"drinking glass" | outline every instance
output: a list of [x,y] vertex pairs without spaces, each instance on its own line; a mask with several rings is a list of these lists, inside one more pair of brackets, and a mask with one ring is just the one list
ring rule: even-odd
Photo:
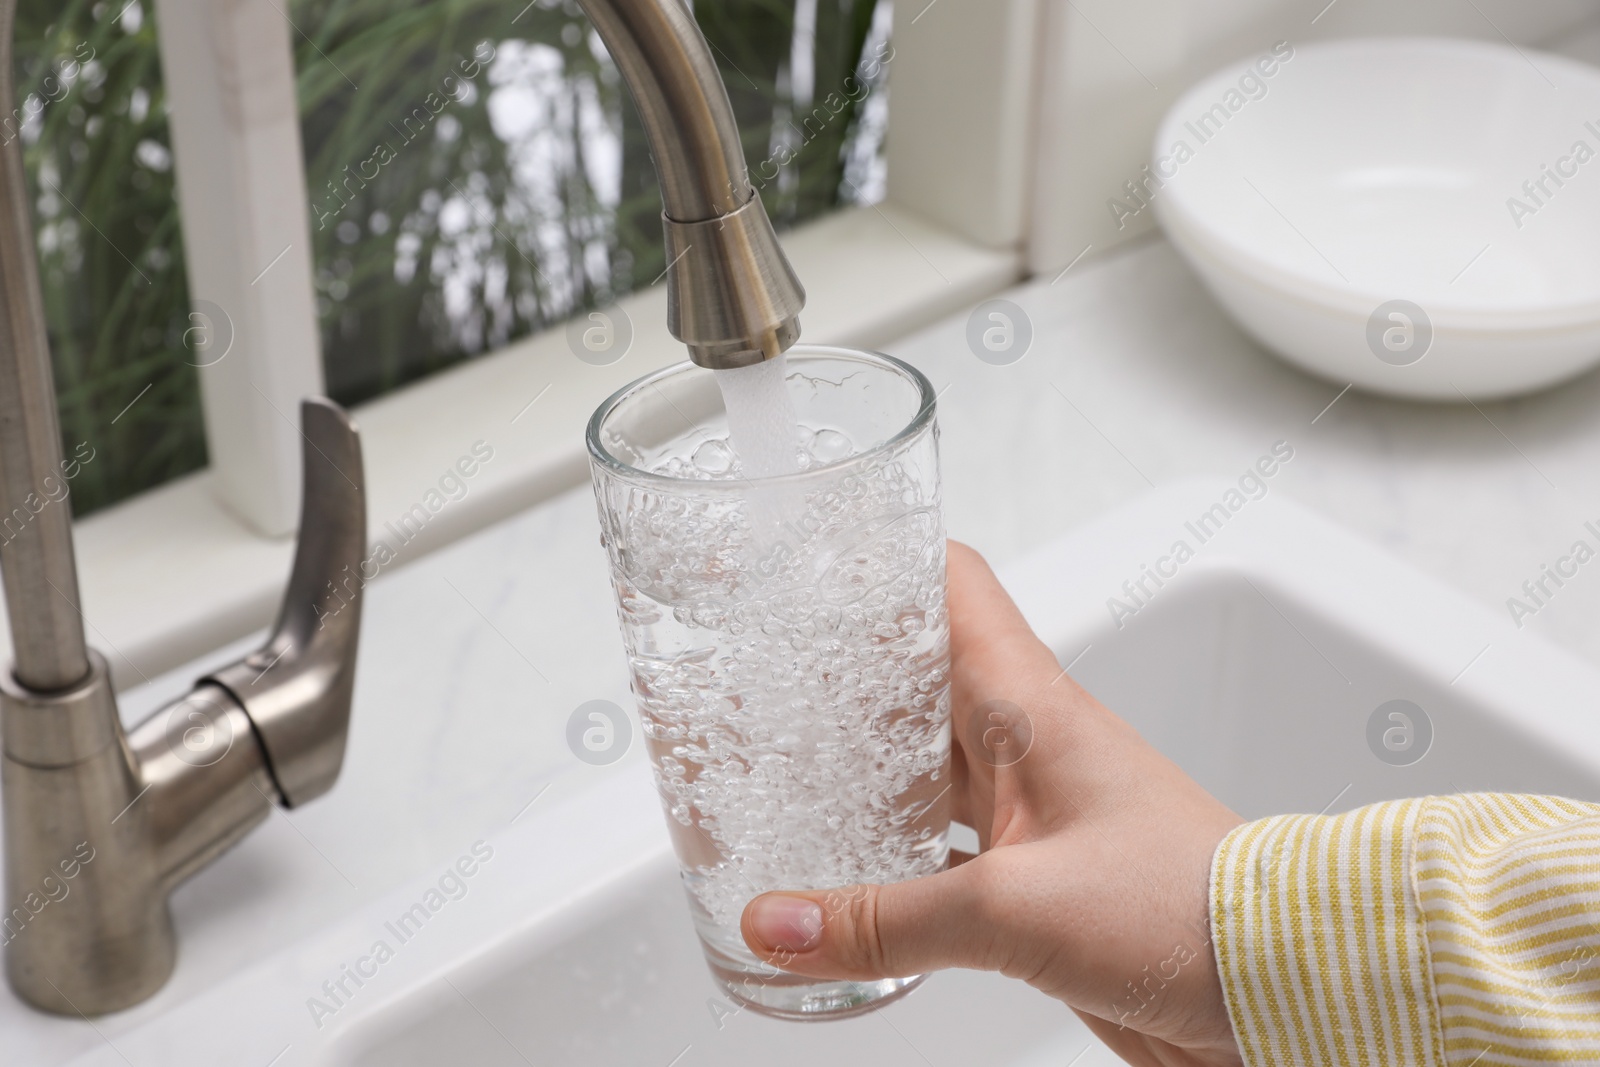
[[788,353],[784,386],[798,414],[797,472],[747,479],[728,441],[727,416],[714,372],[685,363],[645,377],[612,396],[593,414],[587,436],[593,481],[642,728],[699,938],[715,979],[731,997],[759,1012],[787,1018],[838,1017],[866,1010],[911,989],[920,975],[869,982],[817,980],[786,973],[754,957],[740,937],[740,913],[752,897],[776,889],[834,889],[823,909],[849,907],[850,886],[922,877],[945,869],[948,854],[950,737],[945,559],[934,393],[922,373],[889,356],[831,347],[799,346]]

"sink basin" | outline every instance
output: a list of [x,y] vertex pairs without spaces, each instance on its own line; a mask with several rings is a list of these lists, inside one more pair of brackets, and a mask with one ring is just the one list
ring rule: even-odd
[[[1156,491],[1001,572],[1032,622],[1081,682],[1244,815],[1342,810],[1382,798],[1450,791],[1520,790],[1600,798],[1600,672],[1515,629],[1510,622],[1275,495],[1227,509],[1228,483],[1208,480]],[[472,861],[415,880],[266,958],[72,1061],[80,1065],[209,1064],[224,1046],[232,1062],[327,1067],[402,1067],[427,1064],[698,1067],[739,1064],[1042,1067],[1116,1062],[1066,1008],[1017,982],[972,972],[939,973],[902,1001],[854,1020],[814,1024],[782,1023],[741,1012],[713,988],[693,936],[660,811],[643,761],[597,786],[531,812],[461,852]],[[1375,713],[1384,725],[1393,700],[1406,700],[1416,748],[1398,753],[1369,738]],[[1126,592],[1182,538],[1195,552],[1174,577]],[[1192,524],[1211,514],[1203,544]]]

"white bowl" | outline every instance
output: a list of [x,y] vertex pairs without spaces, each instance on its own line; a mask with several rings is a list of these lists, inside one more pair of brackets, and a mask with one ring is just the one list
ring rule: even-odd
[[1163,120],[1146,184],[1164,229],[1224,307],[1263,344],[1310,372],[1378,392],[1428,399],[1486,398],[1525,392],[1572,377],[1600,361],[1600,69],[1565,58],[1465,40],[1401,38],[1339,41],[1279,49],[1239,62],[1201,82],[1184,95]]

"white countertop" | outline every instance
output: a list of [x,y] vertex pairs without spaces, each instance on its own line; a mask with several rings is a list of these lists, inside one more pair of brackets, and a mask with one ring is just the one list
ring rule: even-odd
[[[1080,264],[1054,285],[1042,278],[1008,294],[1031,318],[1036,337],[1028,356],[1008,368],[983,364],[967,349],[963,322],[945,322],[890,349],[923,369],[941,392],[940,417],[949,532],[1003,561],[1147,488],[1198,475],[1238,476],[1280,439],[1296,451],[1270,485],[1503,613],[1508,599],[1581,538],[1600,548],[1583,524],[1600,516],[1600,375],[1593,374],[1527,399],[1471,406],[1404,403],[1348,392],[1323,413],[1345,385],[1311,378],[1260,349],[1233,326],[1166,242],[1155,239],[1101,261]],[[1524,628],[1600,662],[1600,561],[1562,587]]]
[[[984,365],[966,347],[964,314],[889,347],[926,371],[939,389],[948,530],[1003,563],[1154,485],[1200,475],[1237,477],[1281,440],[1293,445],[1295,456],[1270,480],[1270,492],[1295,498],[1501,611],[1523,582],[1583,536],[1586,519],[1600,520],[1600,497],[1588,504],[1600,464],[1600,375],[1523,401],[1473,407],[1402,405],[1349,392],[1327,409],[1343,385],[1311,379],[1257,349],[1228,322],[1165,242],[1153,241],[1008,293],[1033,320],[1031,353],[1009,368]],[[587,488],[571,492],[376,580],[369,588],[352,732],[343,778],[330,796],[295,812],[278,814],[172,899],[182,945],[175,979],[150,1003],[90,1026],[39,1015],[0,993],[5,1064],[59,1064],[81,1055],[110,1063],[118,1035],[403,883],[454,860],[477,839],[515,832],[512,822],[531,800],[544,805],[612,776],[645,774],[638,749],[609,769],[582,765],[565,748],[566,719],[580,703],[601,697],[627,705],[627,681],[592,501]],[[1581,571],[1526,628],[1600,660],[1600,561]],[[131,721],[187,687],[198,668],[188,668],[124,696],[124,716]],[[281,1049],[231,1050],[228,1062],[267,1064]]]

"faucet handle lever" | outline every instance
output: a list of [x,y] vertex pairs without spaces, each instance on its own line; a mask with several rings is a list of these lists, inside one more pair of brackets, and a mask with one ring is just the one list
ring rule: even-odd
[[302,402],[303,486],[298,542],[288,588],[270,638],[262,648],[205,678],[227,689],[246,711],[260,738],[272,774],[286,806],[295,807],[328,791],[339,775],[346,743],[358,641],[364,579],[361,569],[366,548],[366,498],[360,441],[357,427],[341,407],[323,397]]

